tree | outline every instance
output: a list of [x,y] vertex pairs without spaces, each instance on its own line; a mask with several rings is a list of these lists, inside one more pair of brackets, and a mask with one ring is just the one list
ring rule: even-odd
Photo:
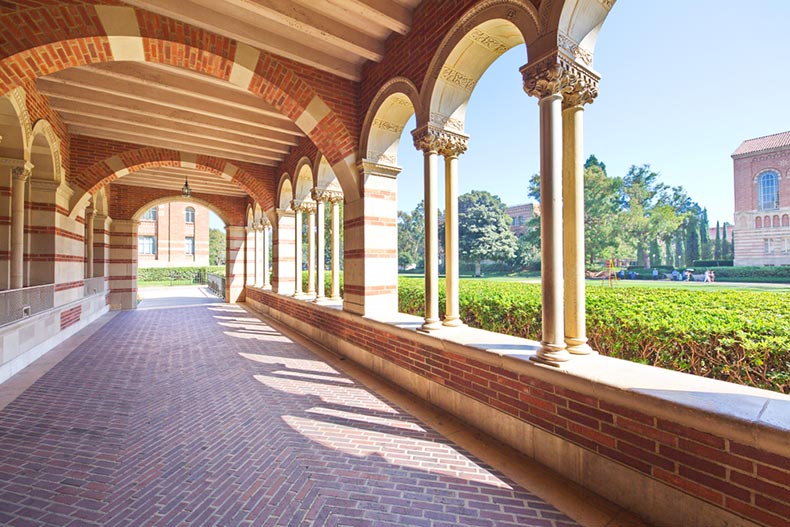
[[224,265],[226,256],[226,234],[222,229],[212,228],[209,231],[209,265]]
[[417,267],[424,267],[424,203],[422,200],[411,213],[398,211],[398,264],[401,269],[411,269]]
[[459,256],[462,261],[475,263],[475,275],[480,275],[480,264],[482,260],[506,261],[513,258],[517,248],[517,238],[510,229],[511,218],[507,215],[505,204],[497,197],[485,191],[473,191],[459,197],[458,207],[459,235]]
[[721,222],[717,221],[716,226],[716,233],[714,251],[714,259],[717,260],[722,259],[722,241],[720,231],[720,223]]

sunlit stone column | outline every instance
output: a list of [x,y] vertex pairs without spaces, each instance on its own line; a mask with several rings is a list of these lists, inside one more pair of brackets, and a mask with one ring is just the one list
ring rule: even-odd
[[272,229],[273,242],[272,263],[272,288],[276,293],[284,295],[293,295],[295,290],[294,263],[294,237],[296,230],[294,226],[297,213],[291,209],[276,209],[276,227]]
[[30,176],[33,165],[26,162],[24,166],[17,166],[12,168],[12,197],[11,220],[10,273],[10,289],[23,288],[24,268],[24,233],[25,201],[25,190],[27,181]]
[[313,198],[316,203],[316,230],[315,234],[316,246],[316,260],[315,264],[316,270],[316,281],[315,286],[316,296],[315,300],[317,303],[325,300],[325,282],[324,271],[326,247],[325,238],[325,205],[327,198],[323,192],[313,189]]
[[255,256],[257,239],[255,227],[254,225],[247,225],[246,230],[244,264],[245,262],[245,278],[244,283],[248,286],[254,286],[256,281],[256,260]]
[[416,148],[424,152],[424,176],[425,248],[424,254],[425,266],[425,320],[421,327],[422,330],[434,330],[442,327],[439,315],[439,302],[438,285],[439,281],[438,260],[438,201],[437,160],[438,150],[441,144],[437,130],[426,125],[412,132]]
[[585,104],[591,103],[597,95],[597,75],[586,71],[577,66],[575,75],[571,75],[570,85],[564,94],[562,116],[563,128],[563,225],[565,300],[564,305],[565,327],[565,342],[570,353],[582,355],[592,353],[586,334],[584,204],[583,114]]
[[468,137],[457,133],[442,131],[440,153],[445,159],[445,234],[446,304],[443,326],[456,327],[464,325],[460,318],[459,283],[459,232],[458,209],[458,156],[467,150]]
[[260,221],[254,225],[255,233],[255,251],[254,255],[255,263],[255,275],[254,286],[260,288],[262,285],[263,276],[264,272],[262,259],[263,255],[262,245],[263,231],[264,227]]
[[94,277],[94,227],[95,209],[91,206],[85,208],[85,236],[86,256],[85,277],[89,279]]
[[537,359],[548,363],[557,363],[569,360],[570,356],[566,348],[564,326],[564,304],[562,218],[562,133],[561,112],[562,92],[567,85],[568,79],[560,57],[555,53],[521,69],[526,93],[539,99],[540,115],[540,185],[541,207],[541,277],[542,299],[542,331],[541,346],[537,353]]
[[270,279],[270,275],[269,260],[270,262],[269,251],[270,236],[271,222],[266,218],[262,218],[262,225],[261,236],[262,242],[262,264],[261,268],[263,273],[261,287],[265,289],[271,288]]
[[292,203],[292,208],[295,212],[294,221],[294,268],[295,272],[294,285],[294,296],[299,296],[303,295],[302,275],[302,220],[303,204],[294,200]]
[[303,208],[307,214],[308,220],[308,227],[307,231],[308,243],[308,267],[307,294],[311,296],[315,295],[316,291],[316,237],[315,233],[316,227],[316,219],[317,205],[313,202],[308,202],[303,204]]
[[340,235],[341,231],[340,222],[340,204],[343,200],[343,194],[338,192],[334,192],[329,195],[329,200],[331,204],[331,277],[332,275],[330,300],[338,300],[341,298],[340,293]]

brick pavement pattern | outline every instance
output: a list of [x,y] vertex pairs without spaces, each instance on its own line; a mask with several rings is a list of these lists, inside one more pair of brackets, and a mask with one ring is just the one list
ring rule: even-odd
[[475,458],[394,405],[387,402],[238,306],[218,304],[122,312],[87,340],[0,413],[0,524],[11,526],[345,526],[516,526],[569,527],[578,525],[562,513]]

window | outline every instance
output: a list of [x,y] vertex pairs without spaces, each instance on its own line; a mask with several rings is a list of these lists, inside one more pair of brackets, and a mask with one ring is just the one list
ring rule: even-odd
[[157,209],[158,208],[154,207],[145,212],[141,219],[143,220],[156,221],[157,219]]
[[762,228],[763,223],[762,222],[762,218],[758,216],[758,217],[755,218],[755,228],[759,229]]
[[188,223],[194,223],[195,221],[195,209],[191,207],[187,207],[185,210],[185,222]]
[[786,214],[782,216],[782,225],[783,227],[787,227],[790,226],[790,216],[789,216]]
[[771,210],[779,207],[778,181],[779,177],[776,171],[768,171],[759,175],[757,179],[758,193],[758,210]]
[[185,240],[185,254],[190,255],[194,255],[195,249],[195,241],[194,237],[186,237]]
[[140,236],[138,239],[138,253],[143,254],[156,255],[156,236]]
[[776,228],[780,227],[780,218],[778,215],[774,215],[773,218],[773,227]]

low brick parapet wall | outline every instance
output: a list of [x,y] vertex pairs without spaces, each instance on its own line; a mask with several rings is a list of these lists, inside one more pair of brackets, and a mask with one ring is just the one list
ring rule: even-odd
[[655,525],[699,527],[714,525],[787,527],[790,516],[790,396],[669,371],[601,356],[580,357],[559,369],[530,361],[538,346],[534,342],[469,328],[441,330],[429,336],[415,331],[422,320],[400,314],[389,320],[374,320],[253,288],[247,288],[247,305],[280,321],[335,352],[340,353],[428,401],[443,408],[595,492],[639,514]]

